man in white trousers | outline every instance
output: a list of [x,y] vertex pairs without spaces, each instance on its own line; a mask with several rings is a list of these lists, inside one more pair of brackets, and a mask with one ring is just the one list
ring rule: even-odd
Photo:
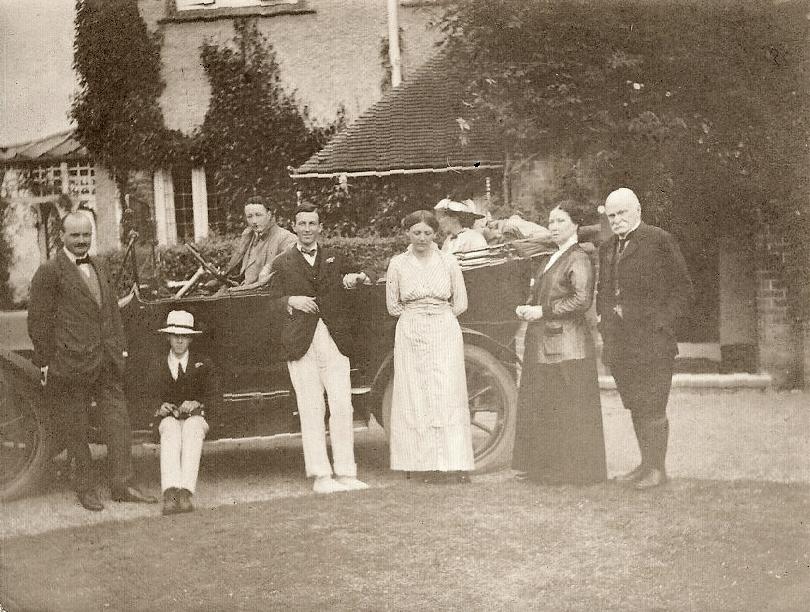
[[[353,409],[351,401],[350,363],[347,355],[354,315],[347,290],[370,280],[366,273],[351,273],[339,253],[319,245],[318,240],[322,227],[318,208],[311,204],[300,204],[295,211],[293,230],[297,236],[297,243],[273,261],[271,286],[278,297],[276,302],[280,316],[280,348],[284,353],[295,392],[301,426],[306,473],[308,477],[314,477],[313,490],[317,493],[329,493],[367,488],[366,484],[358,480],[353,447]],[[334,465],[330,464],[326,444],[324,391],[329,400],[329,429]]]

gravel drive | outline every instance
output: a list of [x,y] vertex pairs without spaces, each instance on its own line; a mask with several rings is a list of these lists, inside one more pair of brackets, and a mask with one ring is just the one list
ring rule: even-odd
[[[723,392],[678,390],[673,392],[669,406],[672,432],[668,468],[672,478],[790,482],[810,482],[810,393],[785,393],[750,391]],[[197,507],[210,507],[254,501],[311,495],[310,482],[305,479],[299,438],[205,443],[199,487],[194,499]],[[122,504],[108,502],[104,512],[92,513],[81,508],[66,483],[55,478],[38,495],[0,505],[0,537],[47,532],[51,530],[160,514],[160,505]],[[609,471],[611,475],[631,469],[639,458],[629,417],[615,392],[604,392],[602,398]],[[384,432],[373,422],[368,429],[356,433],[356,450],[360,476],[374,488],[401,484],[402,475],[388,471]],[[154,446],[135,447],[136,474],[146,490],[156,494],[159,489],[158,449]],[[496,481],[511,477],[508,470],[475,478]]]

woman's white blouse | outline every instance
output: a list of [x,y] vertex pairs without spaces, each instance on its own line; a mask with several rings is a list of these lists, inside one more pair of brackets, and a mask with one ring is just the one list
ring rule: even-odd
[[414,255],[410,246],[407,251],[393,257],[388,268],[386,280],[386,300],[389,313],[393,316],[399,316],[409,307],[432,307],[448,303],[454,315],[458,316],[466,311],[468,305],[466,289],[461,268],[454,257],[443,252],[434,244],[431,250],[431,257],[424,263]]

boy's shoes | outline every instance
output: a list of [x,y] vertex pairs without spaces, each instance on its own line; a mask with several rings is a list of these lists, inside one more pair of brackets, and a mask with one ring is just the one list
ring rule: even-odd
[[92,487],[84,490],[77,491],[78,502],[86,509],[92,511],[102,511],[104,507],[96,487]]
[[618,475],[614,478],[615,481],[622,484],[632,484],[644,478],[647,474],[647,469],[643,464],[639,464],[638,466],[629,472],[624,474]]
[[158,501],[155,497],[142,493],[138,488],[131,485],[126,485],[124,486],[111,488],[111,500],[118,502],[150,503],[157,503]]
[[177,497],[180,490],[175,487],[168,487],[163,493],[163,503],[162,512],[163,516],[179,513],[180,510]]
[[635,482],[634,488],[638,490],[646,490],[655,488],[665,484],[668,479],[666,473],[662,470],[653,468],[643,477]]
[[355,477],[343,476],[339,476],[335,478],[336,482],[337,482],[345,486],[350,490],[359,490],[368,489],[369,485],[359,480]]
[[313,486],[313,492],[320,494],[326,494],[351,490],[349,487],[334,479],[330,476],[325,476],[321,477],[316,477]]
[[192,494],[190,490],[183,488],[181,488],[177,494],[178,511],[182,513],[192,512],[194,509],[193,505],[191,501]]

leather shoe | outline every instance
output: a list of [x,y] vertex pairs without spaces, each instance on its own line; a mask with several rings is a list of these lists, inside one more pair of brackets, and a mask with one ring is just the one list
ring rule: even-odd
[[159,501],[153,496],[143,494],[139,489],[130,485],[128,485],[123,487],[111,489],[111,500],[118,502],[147,503],[151,504]]
[[647,471],[642,463],[635,468],[629,472],[615,477],[614,480],[620,483],[633,483],[643,478],[647,473]]
[[194,509],[193,505],[191,501],[192,494],[189,489],[181,488],[178,492],[176,496],[178,509],[178,512],[184,513],[188,512],[192,512]]
[[101,511],[105,508],[96,489],[88,489],[77,492],[78,502],[86,509],[92,511]]
[[178,513],[180,510],[178,504],[177,494],[179,493],[179,489],[175,487],[168,487],[163,493],[163,500],[162,513],[164,516]]
[[664,471],[657,469],[651,469],[644,477],[635,482],[634,488],[638,490],[645,490],[661,486],[666,483],[668,479],[666,474]]

